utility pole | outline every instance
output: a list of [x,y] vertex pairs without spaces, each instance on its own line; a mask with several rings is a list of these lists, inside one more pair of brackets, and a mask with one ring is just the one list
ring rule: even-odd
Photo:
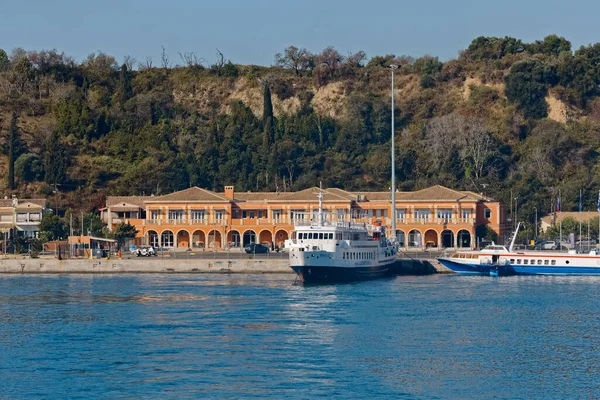
[[538,224],[537,222],[538,212],[536,207],[534,207],[535,213],[535,238],[537,241],[538,229]]
[[515,203],[515,223],[517,227],[518,225],[518,196],[516,196],[514,197]]
[[71,211],[70,216],[70,227],[69,244],[70,242],[69,249],[69,258],[72,258],[74,252],[73,251],[74,246],[73,239],[73,215]]
[[392,211],[392,241],[396,243],[396,196],[395,173],[395,131],[394,92],[394,73],[396,68],[397,70],[398,65],[394,64],[390,65],[392,78],[391,83],[392,84],[391,91],[391,160],[391,187],[392,195],[391,193]]

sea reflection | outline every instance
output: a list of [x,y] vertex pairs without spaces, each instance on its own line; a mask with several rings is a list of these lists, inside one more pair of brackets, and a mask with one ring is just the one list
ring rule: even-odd
[[539,398],[550,392],[555,398],[588,398],[600,395],[600,383],[596,380],[600,343],[598,279],[580,278],[510,277],[495,279],[484,277],[464,278],[451,276],[403,277],[347,285],[307,286],[293,285],[294,275],[72,275],[0,276],[0,393],[11,398],[186,398],[315,398]]

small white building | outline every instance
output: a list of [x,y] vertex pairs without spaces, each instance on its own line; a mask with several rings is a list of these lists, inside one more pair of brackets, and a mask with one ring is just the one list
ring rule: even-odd
[[47,208],[47,199],[19,199],[13,196],[10,200],[9,198],[0,199],[0,233],[6,234],[7,239],[16,236],[21,236],[27,238],[36,238],[39,233],[39,226],[44,212]]

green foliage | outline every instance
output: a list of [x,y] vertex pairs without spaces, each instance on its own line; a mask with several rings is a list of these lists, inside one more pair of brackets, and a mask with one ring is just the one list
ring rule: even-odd
[[118,102],[122,105],[133,96],[130,73],[124,63],[121,67],[119,76],[118,97]]
[[30,182],[39,181],[43,179],[44,173],[43,169],[43,165],[38,155],[30,153],[22,154],[15,162],[15,176],[23,182]]
[[117,242],[117,248],[121,248],[127,239],[131,239],[135,237],[138,232],[136,228],[132,225],[128,223],[121,223],[112,230],[111,235]]
[[492,229],[487,225],[480,225],[476,227],[476,235],[478,238],[483,239],[494,242],[495,243],[499,243],[498,240],[498,234]]
[[542,118],[547,116],[547,105],[545,98],[547,91],[546,83],[549,78],[549,73],[544,64],[535,60],[524,60],[513,65],[505,79],[505,94],[510,102],[514,103],[526,118]]
[[64,143],[60,139],[58,132],[54,131],[48,138],[45,145],[44,167],[45,175],[45,181],[49,184],[61,184],[67,182],[67,169],[70,163],[70,158]]
[[234,78],[238,76],[239,72],[239,70],[237,66],[230,61],[228,61],[223,67],[221,71],[221,76]]
[[62,219],[57,216],[50,213],[45,213],[43,216],[39,226],[40,236],[44,238],[45,241],[65,239],[67,236],[68,228],[66,224]]
[[545,37],[542,41],[537,41],[527,46],[529,52],[550,55],[558,55],[563,52],[571,52],[571,43],[563,37],[560,37],[554,34]]
[[388,54],[384,56],[376,56],[370,59],[368,63],[367,64],[367,68],[378,67],[389,68],[391,64],[393,64],[395,59],[395,55],[391,54]]
[[62,137],[67,137],[71,135],[78,139],[91,139],[94,135],[94,122],[91,117],[91,111],[85,103],[81,95],[69,95],[62,99],[54,108],[54,115],[57,123],[56,128],[57,134]]
[[15,171],[14,173],[16,159],[26,150],[26,145],[22,140],[20,134],[17,124],[17,113],[13,111],[10,124],[8,131],[8,136],[7,140],[8,150],[8,186],[11,190],[15,188],[15,181],[14,183]]
[[480,36],[472,41],[467,50],[470,57],[476,60],[501,59],[507,55],[516,54],[523,52],[526,46],[521,40],[510,37],[499,38],[495,37],[488,37]]
[[[40,196],[51,194],[54,184],[64,184],[60,191],[79,190],[91,196],[97,192],[113,195],[159,195],[194,185],[221,192],[223,185],[235,185],[237,191],[290,191],[322,183],[346,189],[385,191],[389,188],[391,110],[389,94],[390,64],[399,64],[395,115],[398,187],[408,191],[439,183],[460,190],[480,191],[485,184],[489,195],[509,203],[510,189],[519,194],[519,214],[529,218],[535,205],[540,211],[550,204],[551,188],[576,193],[581,186],[593,191],[600,186],[600,157],[597,144],[600,137],[600,43],[580,48],[573,55],[565,39],[553,36],[529,45],[516,38],[477,37],[458,59],[442,63],[435,57],[410,58],[391,55],[375,56],[365,65],[365,52],[343,55],[331,46],[314,56],[302,48],[290,46],[276,59],[277,67],[239,66],[227,61],[221,53],[209,70],[193,65],[169,69],[146,67],[136,71],[118,67],[112,56],[97,52],[79,64],[58,52],[16,50],[8,71],[0,74],[1,85],[11,89],[0,94],[0,100],[6,108],[22,110],[22,124],[30,150],[15,162],[15,175],[23,182],[43,179],[49,184],[37,188]],[[548,112],[544,98],[549,92],[567,104],[567,125],[542,119]],[[470,77],[470,97],[462,99],[460,89]],[[81,204],[61,204],[61,209],[86,207],[84,198]],[[262,107],[256,91],[263,90],[263,115],[255,113]],[[504,77],[506,100],[497,87]],[[564,205],[567,209],[575,204],[565,196]],[[8,155],[8,142],[5,138],[2,149]],[[268,88],[260,87],[259,79],[268,83]]]
[[10,63],[9,59],[6,53],[3,49],[0,49],[0,72],[5,72],[8,70]]
[[[73,225],[74,231],[81,235],[86,236],[90,234],[95,237],[103,237],[107,236],[107,224],[101,220],[100,215],[96,213],[86,213],[82,215],[84,216],[78,215],[74,215]],[[83,225],[83,231],[80,230]]]

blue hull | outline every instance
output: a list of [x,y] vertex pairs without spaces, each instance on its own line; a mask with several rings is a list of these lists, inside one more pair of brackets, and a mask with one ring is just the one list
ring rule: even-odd
[[441,258],[437,260],[443,265],[458,274],[475,275],[491,275],[495,276],[500,275],[600,275],[600,267],[557,266],[517,265],[509,265],[501,266],[489,264],[467,264],[459,263],[446,259]]

